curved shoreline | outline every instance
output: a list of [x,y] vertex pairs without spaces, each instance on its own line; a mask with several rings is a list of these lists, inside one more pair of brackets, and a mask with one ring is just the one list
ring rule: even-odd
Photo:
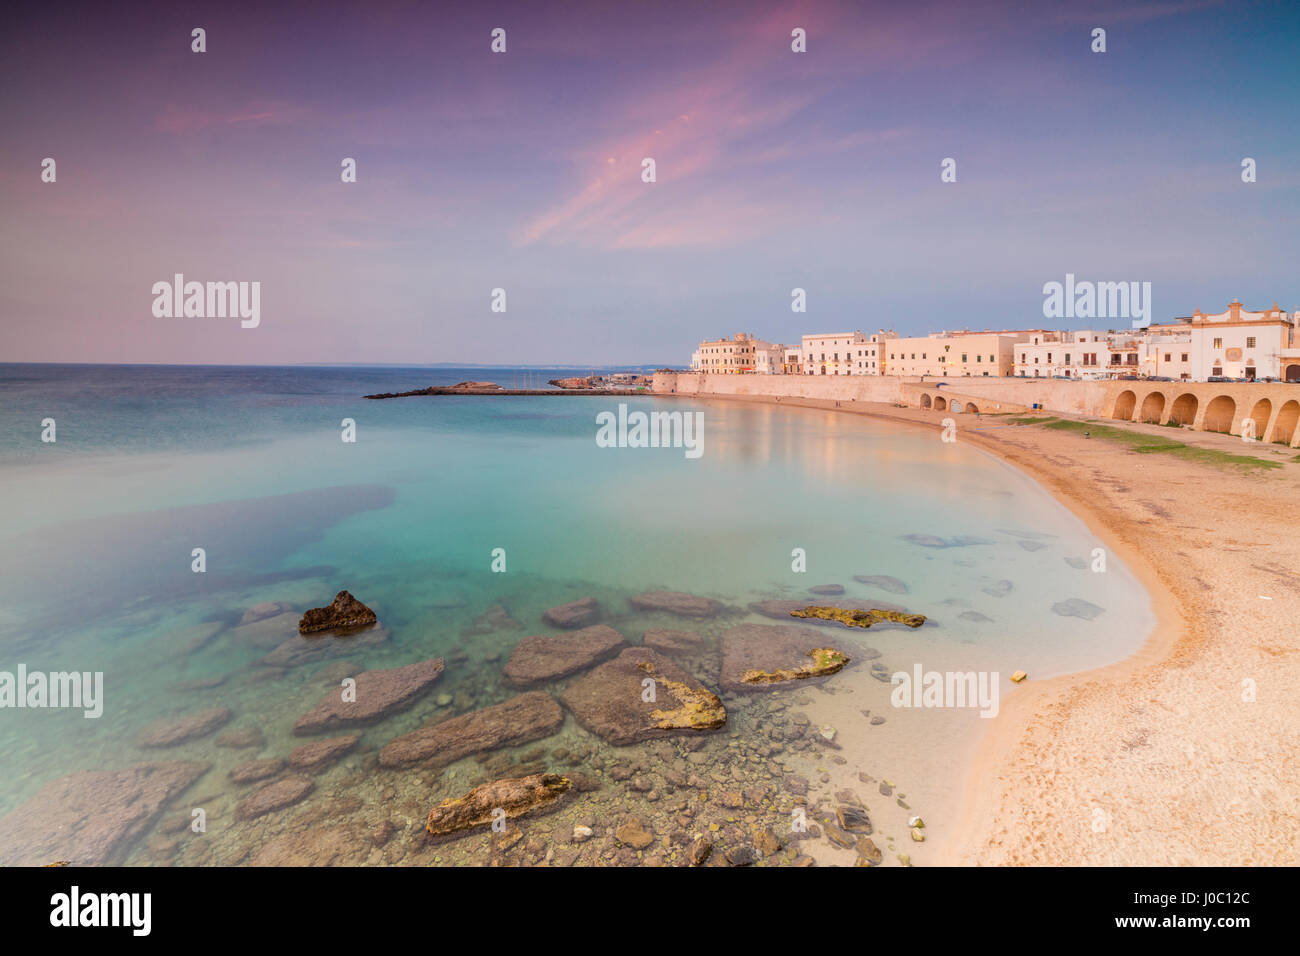
[[[1295,820],[1276,833],[1257,835],[1252,821],[1277,813],[1257,791],[1246,798],[1217,790],[1212,774],[1245,762],[1263,787],[1275,786],[1294,803],[1296,788],[1280,784],[1285,770],[1241,749],[1268,752],[1268,744],[1242,747],[1241,710],[1224,712],[1236,687],[1219,673],[1222,657],[1234,662],[1249,648],[1231,646],[1240,629],[1222,625],[1223,607],[1241,584],[1240,566],[1224,571],[1228,588],[1208,583],[1174,560],[1147,522],[1133,517],[1134,503],[1119,497],[1133,490],[1116,479],[1130,466],[1144,472],[1180,467],[1175,463],[1127,460],[1113,467],[1083,466],[1069,454],[1095,454],[1106,445],[1069,435],[1007,425],[1008,435],[996,436],[997,419],[958,414],[959,438],[1022,471],[1085,524],[1129,568],[1148,593],[1157,624],[1137,652],[1113,664],[1020,685],[982,735],[966,774],[958,834],[932,864],[1202,864],[1223,862],[1212,850],[1219,839],[1255,838],[1246,862],[1295,862]],[[937,431],[940,415],[928,410],[825,400],[678,393],[672,396],[701,401],[715,399],[838,411]],[[1135,840],[1132,820],[1145,821],[1155,805],[1180,815],[1155,832],[1148,824]],[[1189,726],[1200,713],[1220,718],[1217,737],[1205,741]],[[1243,802],[1257,805],[1238,819],[1202,819],[1196,815],[1221,813]],[[1267,606],[1283,618],[1300,608],[1300,602],[1285,594]],[[1194,479],[1209,484],[1251,480],[1197,466],[1208,470]],[[1131,757],[1149,747],[1161,757],[1156,772]],[[1290,648],[1256,647],[1300,670]],[[1202,848],[1184,845],[1179,833],[1199,825]],[[1300,594],[1294,575],[1266,566],[1290,590]],[[1204,686],[1187,687],[1187,667],[1194,663],[1208,672],[1195,678]],[[1268,666],[1258,677],[1287,687],[1287,677]],[[1293,730],[1298,718],[1267,711],[1273,723]],[[1187,525],[1172,524],[1162,532],[1177,546]],[[1202,796],[1203,806],[1190,806],[1188,790],[1215,790]],[[1176,762],[1182,747],[1190,752],[1180,774]],[[1200,759],[1193,739],[1212,752]],[[1125,454],[1112,446],[1107,463]],[[1161,514],[1160,503],[1138,502]],[[1098,811],[1107,828],[1097,833]],[[1146,727],[1148,716],[1156,716],[1158,726]]]

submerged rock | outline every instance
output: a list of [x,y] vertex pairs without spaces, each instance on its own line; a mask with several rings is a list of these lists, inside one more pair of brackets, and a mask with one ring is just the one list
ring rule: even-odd
[[226,724],[233,716],[232,710],[224,707],[215,707],[198,712],[182,718],[169,718],[151,724],[142,731],[137,738],[137,745],[144,748],[168,748],[207,736]]
[[265,744],[265,740],[260,730],[255,727],[242,727],[227,731],[216,738],[214,744],[218,747],[233,749],[261,748]]
[[0,866],[41,866],[58,859],[85,866],[121,865],[135,841],[151,829],[169,803],[209,770],[210,764],[190,762],[143,763],[116,771],[78,771],[45,784],[27,801],[0,819]]
[[724,690],[749,692],[789,686],[803,680],[825,677],[837,672],[849,662],[850,658],[837,648],[826,646],[825,635],[807,628],[790,625],[766,625],[744,624],[727,630],[721,637],[722,664],[719,683]]
[[314,709],[300,717],[294,726],[293,733],[298,736],[312,735],[343,727],[372,724],[409,707],[429,690],[443,672],[444,662],[442,657],[388,670],[373,670],[362,672],[356,679],[354,699],[344,701],[344,690],[340,687],[333,688],[322,697]]
[[923,547],[936,548],[948,548],[995,544],[995,541],[982,537],[970,535],[962,535],[947,539],[927,534],[907,534],[899,537],[903,540]]
[[524,626],[511,615],[510,611],[503,604],[495,604],[460,632],[465,636],[480,636],[503,630],[515,630],[520,629]]
[[1052,611],[1058,615],[1078,618],[1087,621],[1093,620],[1104,612],[1103,608],[1085,600],[1076,598],[1072,598],[1053,604]]
[[430,810],[426,820],[426,831],[433,836],[441,836],[491,823],[497,810],[503,810],[506,818],[513,819],[535,809],[552,803],[571,788],[570,779],[557,774],[534,774],[519,778],[503,779],[476,787],[462,797],[446,800]]
[[671,655],[676,654],[689,653],[700,648],[704,641],[702,636],[694,633],[668,629],[647,629],[643,635],[643,645],[665,654]]
[[[716,729],[726,723],[726,712],[719,698],[666,657],[647,647],[632,647],[568,686],[561,699],[582,726],[613,744],[620,746],[672,734]],[[652,687],[653,700],[643,699]],[[647,678],[654,680],[653,686],[645,684]]]
[[386,767],[402,767],[424,762],[440,766],[481,751],[526,743],[549,736],[559,729],[564,719],[563,711],[553,697],[543,691],[533,691],[519,695],[501,703],[456,717],[428,724],[417,730],[394,739],[380,750],[379,764]]
[[259,664],[269,667],[286,668],[347,655],[384,644],[389,638],[389,631],[381,626],[361,632],[345,632],[323,633],[308,637],[295,633],[280,643],[269,653],[259,660]]
[[258,790],[240,802],[236,808],[236,818],[244,821],[253,819],[298,803],[314,790],[315,784],[305,778],[289,776],[281,779]]
[[615,835],[619,842],[626,844],[637,850],[643,850],[654,842],[654,834],[647,830],[642,820],[638,816],[634,816],[617,828]]
[[958,618],[962,620],[974,623],[983,623],[992,622],[991,618],[979,612],[971,610],[967,610],[958,614]]
[[1005,579],[1001,579],[990,585],[982,588],[983,592],[994,597],[1004,597],[1010,594],[1014,586],[1012,581]]
[[811,593],[821,595],[837,596],[845,593],[844,586],[837,584],[828,584],[809,587],[807,590]]
[[528,687],[567,676],[588,668],[608,658],[625,645],[621,633],[605,625],[597,625],[565,634],[550,636],[531,636],[523,638],[515,648],[503,670],[506,680],[516,687]]
[[854,580],[869,586],[875,587],[890,593],[901,594],[909,593],[910,589],[906,583],[895,577],[887,575],[855,575]]
[[231,770],[228,775],[229,779],[236,784],[247,784],[264,780],[280,772],[285,766],[284,761],[277,757],[246,762]]
[[239,626],[250,624],[284,613],[293,611],[292,606],[282,602],[264,602],[252,606],[245,611],[239,622]]
[[367,839],[357,826],[341,826],[322,828],[314,827],[276,837],[261,847],[249,863],[253,866],[277,866],[312,867],[361,865],[365,863],[373,841]]
[[714,617],[721,609],[721,605],[718,601],[681,592],[669,591],[654,591],[628,598],[628,603],[638,610],[649,612],[661,612],[689,618],[705,619]]
[[544,613],[543,618],[550,625],[563,629],[571,629],[583,627],[593,623],[598,618],[600,613],[598,601],[593,597],[588,597],[551,608]]
[[298,615],[291,611],[285,611],[266,618],[261,618],[233,628],[229,633],[231,641],[241,647],[269,650],[297,633]]
[[923,615],[876,608],[864,609],[852,609],[829,606],[809,606],[790,611],[791,617],[836,621],[848,627],[868,628],[878,623],[885,622],[902,624],[910,628],[922,627],[927,618]]
[[298,625],[299,632],[303,634],[315,633],[330,630],[348,630],[367,627],[376,623],[377,618],[373,611],[354,597],[347,590],[341,590],[328,607],[310,609],[304,613]]
[[349,735],[307,743],[293,750],[287,757],[288,767],[301,772],[318,772],[330,766],[353,749],[359,740],[359,735]]
[[[809,606],[806,600],[775,599],[751,603],[748,608],[753,612],[769,618],[785,622],[789,620],[792,611],[800,610]],[[905,612],[905,608],[888,602],[876,601],[862,601],[854,599],[843,599],[836,603],[841,608],[852,610],[879,610]],[[837,622],[810,619],[809,623],[821,626],[835,626]]]

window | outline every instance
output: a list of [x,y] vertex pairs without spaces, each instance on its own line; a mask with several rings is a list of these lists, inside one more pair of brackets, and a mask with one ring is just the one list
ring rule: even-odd
[[1256,337],[1247,337],[1246,342],[1246,347],[1249,349],[1254,349],[1256,346]]
[[962,363],[966,363],[968,361],[967,354],[963,352],[962,356],[962,360],[961,358]]
[[1166,353],[1164,357],[1164,361],[1168,364],[1171,360],[1171,355],[1172,354]]
[[[1064,364],[1069,365],[1071,361],[1071,354],[1066,352],[1064,359]],[[1068,369],[1067,372],[1068,375]]]
[[1186,363],[1189,361],[1189,353],[1181,353],[1181,362]]
[[1223,342],[1222,338],[1214,338],[1212,347],[1216,349],[1221,349],[1223,346]]

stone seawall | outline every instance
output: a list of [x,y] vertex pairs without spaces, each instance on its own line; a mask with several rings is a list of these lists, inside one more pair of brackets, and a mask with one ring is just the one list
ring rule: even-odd
[[1133,381],[1092,382],[1025,378],[987,378],[921,379],[884,376],[730,375],[656,372],[652,391],[661,394],[774,397],[887,403],[964,413],[1048,413],[1149,423],[1240,435],[1247,431],[1260,441],[1300,447],[1300,385],[1276,383],[1204,383]]

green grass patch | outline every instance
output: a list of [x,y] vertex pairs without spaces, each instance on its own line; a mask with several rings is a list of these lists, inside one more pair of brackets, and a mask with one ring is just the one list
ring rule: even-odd
[[1300,455],[1297,455],[1292,458],[1289,460],[1293,463],[1300,463]]
[[1063,419],[1025,419],[1024,424],[1042,424],[1044,428],[1081,434],[1087,432],[1091,438],[1112,442],[1126,447],[1133,452],[1143,454],[1167,454],[1184,461],[1195,462],[1244,471],[1262,470],[1279,468],[1282,463],[1249,456],[1232,454],[1221,450],[1191,446],[1162,436],[1127,430],[1101,424]]
[[1009,422],[1016,425],[1023,425],[1042,424],[1056,421],[1055,417],[1013,417],[1008,419]]

